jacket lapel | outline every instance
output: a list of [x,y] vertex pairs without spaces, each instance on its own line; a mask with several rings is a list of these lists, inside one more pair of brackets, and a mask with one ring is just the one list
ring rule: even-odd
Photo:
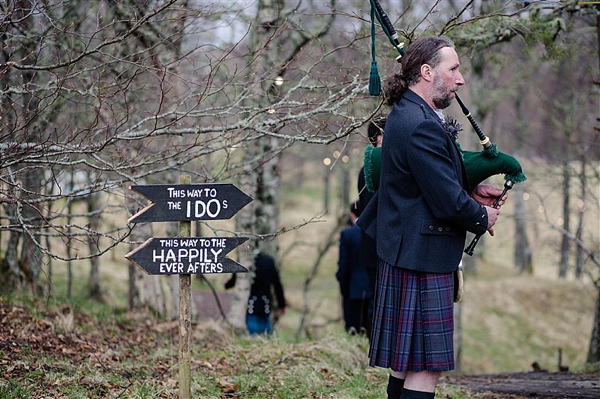
[[[443,129],[442,122],[438,114],[418,95],[410,90],[407,90],[404,95],[406,99],[420,105],[423,110],[425,110],[426,114],[430,117],[438,121]],[[446,134],[447,139],[451,141],[454,149],[454,154],[459,160],[456,170],[462,186],[466,191],[468,188],[468,180],[465,167],[463,162],[462,155],[455,142]]]

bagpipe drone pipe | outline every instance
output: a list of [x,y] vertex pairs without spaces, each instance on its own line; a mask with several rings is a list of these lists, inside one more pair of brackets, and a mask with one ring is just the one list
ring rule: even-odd
[[[469,121],[478,137],[483,150],[478,152],[461,150],[460,143],[456,143],[463,160],[468,180],[468,189],[470,194],[476,186],[491,176],[504,173],[505,182],[503,191],[492,207],[497,208],[501,200],[515,184],[527,180],[519,162],[512,156],[498,151],[496,146],[482,131],[463,102],[455,92],[456,99],[462,111]],[[374,95],[381,95],[381,86],[375,56],[375,18],[380,24],[382,29],[393,46],[398,50],[399,56],[395,59],[400,62],[405,53],[404,44],[399,41],[397,33],[378,0],[370,0],[371,9],[372,57],[369,88],[369,94]],[[378,189],[381,170],[381,149],[368,145],[365,151],[364,158],[364,168],[366,188],[373,193]],[[464,252],[471,256],[481,236],[477,235],[467,247]]]

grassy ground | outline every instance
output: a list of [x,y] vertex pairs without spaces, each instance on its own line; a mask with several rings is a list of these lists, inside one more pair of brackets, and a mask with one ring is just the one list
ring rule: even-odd
[[[156,321],[153,317],[141,311],[122,313],[104,314],[102,318],[96,318],[74,304],[69,308],[74,312],[72,321],[67,321],[67,308],[44,307],[42,303],[28,303],[4,298],[0,304],[3,336],[0,346],[0,365],[4,372],[0,378],[0,398],[178,398],[177,323]],[[386,371],[367,367],[365,353],[368,343],[364,337],[350,336],[338,328],[319,340],[291,342],[276,335],[269,338],[237,337],[219,323],[202,323],[196,327],[192,340],[192,398],[384,398]],[[473,397],[456,388],[441,386],[439,392],[446,397],[459,398]]]
[[[112,397],[135,398],[177,398],[177,322],[159,322],[145,312],[103,314],[101,318],[97,318],[73,302],[71,306],[59,308],[42,304],[4,298],[0,304],[3,335],[0,345],[0,364],[5,371],[0,378],[0,398],[97,398]],[[367,368],[365,362],[366,340],[362,337],[350,337],[341,330],[321,340],[293,343],[276,336],[269,338],[236,337],[220,323],[202,323],[196,327],[192,341],[192,390],[194,398],[305,398],[309,397],[370,398],[381,397],[384,375],[382,371]],[[71,322],[66,315],[67,308],[74,312]]]
[[[1,299],[0,352],[0,398],[175,398],[178,391],[178,351],[177,322],[161,320],[144,311],[126,312],[127,267],[117,258],[115,264],[106,259],[102,266],[103,286],[108,287],[105,304],[86,298],[87,264],[74,264],[75,280],[73,298],[66,299],[65,265],[54,263],[55,293],[45,301],[31,302],[23,297],[5,297]],[[329,255],[334,264],[324,263],[311,287],[309,324],[312,338],[294,339],[300,318],[303,301],[301,290],[305,270],[284,269],[283,277],[291,307],[277,326],[277,334],[269,339],[236,336],[224,324],[204,320],[196,327],[192,341],[192,389],[194,398],[383,398],[387,371],[368,367],[366,363],[367,342],[364,337],[348,336],[341,327],[338,289],[334,277],[335,255]],[[558,349],[562,349],[562,363],[574,371],[583,370],[591,331],[595,293],[589,282],[555,279],[551,271],[538,270],[534,275],[519,275],[514,269],[488,261],[480,261],[477,275],[466,278],[466,297],[463,302],[463,342],[461,374],[476,374],[531,370],[531,364],[536,361],[544,368],[555,372],[558,368]],[[438,390],[441,398],[485,398],[483,394],[468,393],[452,385],[442,384]],[[212,276],[216,287],[227,276]],[[194,282],[196,290],[206,290],[206,286]],[[74,318],[69,322],[68,310],[72,310]]]
[[[128,266],[122,257],[130,249],[124,246],[101,258],[101,272],[106,302],[100,303],[86,298],[86,285],[90,265],[83,261],[73,263],[74,276],[73,297],[66,300],[65,263],[53,262],[54,289],[45,301],[31,302],[23,296],[1,297],[0,303],[0,386],[0,398],[172,398],[177,396],[177,323],[158,319],[143,311],[126,312]],[[316,249],[332,226],[339,204],[338,187],[333,186],[330,213],[305,226],[280,236],[282,278],[290,307],[277,326],[277,334],[270,339],[236,336],[222,324],[203,320],[195,329],[192,344],[192,389],[196,398],[378,398],[383,397],[387,371],[366,367],[367,340],[362,337],[350,337],[342,330],[339,291],[335,278],[337,246],[327,253],[310,288],[308,325],[312,336],[294,340],[304,304],[303,283],[313,265]],[[475,374],[530,370],[533,362],[550,371],[558,370],[558,352],[562,350],[562,364],[575,371],[583,370],[591,332],[596,291],[589,277],[579,280],[557,278],[559,235],[543,221],[533,218],[529,230],[533,251],[534,269],[532,274],[518,274],[512,264],[513,237],[510,199],[496,228],[496,237],[486,239],[477,248],[486,258],[478,260],[477,274],[466,277],[466,297],[462,304],[462,337],[461,374]],[[316,177],[301,186],[289,187],[282,192],[282,227],[290,228],[319,215],[323,209],[320,172],[313,170],[306,173]],[[559,208],[555,192],[530,175],[532,182],[527,188],[545,198],[544,209],[554,221]],[[477,397],[443,384],[440,388],[440,397],[462,398]],[[229,275],[207,276],[219,290]],[[534,216],[541,204],[527,203]],[[597,214],[592,214],[587,222],[598,225]],[[206,290],[205,286],[194,281],[195,289]],[[153,235],[160,236],[161,225]],[[598,272],[590,267],[591,276]]]
[[[129,312],[91,302],[83,297],[37,302],[13,296],[0,298],[0,368],[4,371],[0,376],[0,399],[22,398],[178,398],[178,321],[161,321],[142,309]],[[237,336],[223,323],[204,321],[195,326],[191,341],[192,398],[383,398],[388,371],[367,367],[366,355],[368,344],[364,337],[347,335],[339,324],[331,324],[322,330],[319,338],[296,341],[288,338],[284,324],[280,324],[277,332],[272,338]],[[464,346],[475,353],[464,357],[487,365],[484,359],[504,365],[503,351],[516,358],[515,352],[525,350],[520,337],[529,330],[505,337],[518,343],[506,350],[495,334],[480,331],[472,332],[470,327],[465,333],[469,338],[476,335],[490,337]],[[455,399],[505,397],[497,394],[467,392],[453,384],[442,383],[438,388],[438,397]],[[548,335],[540,331],[533,339],[537,348]],[[537,356],[543,365],[545,359],[532,352],[525,357]],[[514,325],[508,322],[505,331],[514,330]],[[507,287],[507,294],[521,292]],[[520,398],[514,394],[506,397]]]

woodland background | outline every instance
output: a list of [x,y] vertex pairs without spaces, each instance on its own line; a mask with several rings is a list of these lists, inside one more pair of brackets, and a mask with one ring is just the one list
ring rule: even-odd
[[[252,239],[232,256],[250,268],[255,244],[277,258],[291,308],[277,325],[278,335],[292,342],[325,338],[340,326],[339,294],[334,276],[337,259],[337,241],[350,202],[358,196],[356,178],[362,162],[368,120],[388,113],[382,97],[368,96],[368,83],[371,64],[370,5],[368,1],[174,1],[0,1],[0,287],[4,304],[26,301],[51,309],[67,304],[72,313],[75,299],[115,310],[149,309],[157,322],[178,318],[178,277],[151,277],[128,262],[122,256],[151,237],[177,235],[177,223],[127,224],[127,217],[148,203],[127,189],[132,184],[177,183],[180,175],[190,175],[193,183],[232,182],[255,200],[230,221],[194,224],[195,236],[246,236]],[[505,152],[518,158],[529,179],[511,189],[494,237],[481,240],[473,257],[466,257],[467,297],[457,308],[459,355],[467,372],[493,372],[527,368],[534,359],[554,363],[559,349],[573,368],[600,361],[600,262],[599,72],[600,5],[576,1],[380,1],[405,43],[425,34],[444,34],[455,41],[467,83],[459,92],[485,133]],[[252,274],[240,275],[221,327],[241,331]],[[383,80],[397,68],[395,52],[377,25],[376,51],[378,67]],[[446,112],[465,125],[459,139],[464,149],[479,150],[476,136],[455,103]],[[228,275],[204,276],[193,282],[197,293],[220,291]],[[195,321],[202,322],[202,309],[210,295],[193,310]],[[489,180],[502,186],[502,175]]]

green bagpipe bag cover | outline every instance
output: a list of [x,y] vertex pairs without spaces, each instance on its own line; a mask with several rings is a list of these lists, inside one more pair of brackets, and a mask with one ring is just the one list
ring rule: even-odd
[[[458,144],[457,146],[463,159],[468,180],[469,192],[472,192],[475,187],[489,177],[498,174],[505,174],[505,179],[517,183],[524,181],[526,177],[522,170],[521,166],[515,158],[507,154],[496,151],[494,153],[484,150],[479,152],[465,151]],[[381,147],[375,147],[368,145],[365,150],[364,155],[364,164],[365,186],[371,192],[375,192],[379,187],[381,168]]]

